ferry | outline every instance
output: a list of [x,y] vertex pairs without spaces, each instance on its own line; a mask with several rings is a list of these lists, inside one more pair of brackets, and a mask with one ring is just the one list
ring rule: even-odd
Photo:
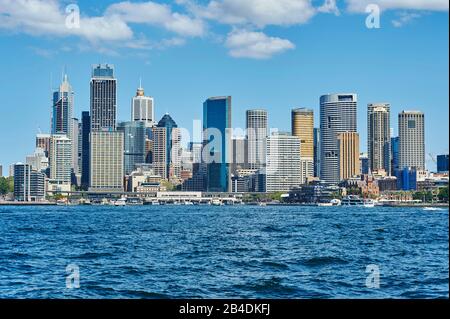
[[348,195],[342,199],[341,204],[344,206],[364,206],[364,200],[359,197],[360,196],[354,195]]

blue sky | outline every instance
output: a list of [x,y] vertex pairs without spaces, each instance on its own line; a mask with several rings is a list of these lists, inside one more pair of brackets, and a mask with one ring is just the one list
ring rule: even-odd
[[[315,109],[316,127],[319,120],[319,98],[322,94],[338,92],[354,92],[358,94],[358,129],[361,135],[361,150],[366,151],[366,105],[373,102],[390,102],[392,111],[391,124],[397,134],[397,114],[404,109],[420,109],[426,114],[426,152],[436,154],[448,152],[449,121],[448,2],[439,0],[345,1],[272,0],[136,1],[125,2],[113,1],[0,0],[0,162],[6,171],[9,164],[23,160],[34,151],[35,134],[40,130],[48,133],[50,125],[51,88],[58,86],[64,66],[75,93],[75,116],[79,118],[81,111],[89,109],[89,85],[91,65],[99,62],[115,64],[118,81],[118,120],[128,120],[130,116],[130,99],[135,93],[141,76],[146,93],[154,97],[157,119],[168,111],[180,126],[192,129],[192,119],[201,119],[202,102],[210,96],[232,95],[233,127],[245,127],[245,109],[266,108],[269,113],[269,125],[283,130],[290,130],[290,110],[295,107],[309,107]],[[367,29],[365,8],[368,3],[378,3],[381,11],[379,28]],[[65,8],[69,3],[76,3],[81,11],[80,28],[67,28]],[[427,157],[429,168],[434,169],[433,162]]]

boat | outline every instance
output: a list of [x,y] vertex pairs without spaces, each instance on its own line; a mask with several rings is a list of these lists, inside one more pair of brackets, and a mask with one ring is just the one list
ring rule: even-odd
[[318,205],[316,206],[323,207],[330,207],[334,205],[330,202],[320,202],[316,204]]
[[184,201],[184,205],[189,205],[187,206],[191,205],[194,205],[193,202],[189,201]]
[[221,200],[219,199],[214,199],[211,201],[211,205],[218,206],[222,206],[223,204]]
[[371,199],[367,199],[366,201],[365,199],[363,206],[367,208],[374,208],[375,206],[375,201]]
[[126,206],[126,200],[127,202],[126,198],[123,198],[123,197],[113,202],[114,206]]
[[340,206],[342,204],[341,201],[342,200],[337,199],[333,199],[329,202],[333,205],[331,206]]
[[268,205],[264,202],[259,202],[258,205],[264,207]]
[[364,206],[364,200],[359,197],[360,196],[354,195],[350,195],[346,196],[342,199],[341,204],[344,206]]
[[442,208],[434,207],[424,207],[423,210],[428,211],[438,211],[443,210]]

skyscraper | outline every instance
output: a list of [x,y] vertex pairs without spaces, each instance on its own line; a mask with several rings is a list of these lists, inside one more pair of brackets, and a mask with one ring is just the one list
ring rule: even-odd
[[172,177],[180,177],[181,165],[181,135],[176,123],[169,114],[165,114],[153,130],[153,162],[156,174],[160,175],[163,179],[168,179]]
[[72,138],[73,122],[72,122],[74,102],[74,94],[71,86],[68,80],[67,75],[64,75],[63,81],[59,87],[59,89],[53,93],[53,102],[52,119],[51,134],[65,134],[70,139]]
[[399,151],[400,151],[399,147],[399,142],[400,140],[398,136],[396,137],[391,137],[391,175],[394,176],[396,175],[396,171],[399,170]]
[[93,66],[91,82],[90,83],[90,101],[91,131],[108,130],[116,130],[116,110],[117,106],[116,97],[116,93],[117,81],[114,75],[114,66],[107,64],[99,64]]
[[300,141],[298,137],[286,133],[276,132],[267,138],[265,187],[267,192],[288,191],[293,188],[301,185]]
[[292,135],[298,137],[300,141],[301,178],[301,183],[304,184],[306,180],[314,175],[314,115],[313,110],[305,108],[297,108],[292,110],[291,117],[291,125]]
[[425,170],[425,148],[424,125],[424,113],[417,111],[402,111],[399,115],[398,119],[399,133],[399,169],[402,170],[407,167],[414,168],[417,170]]
[[248,145],[247,143],[248,155],[248,168],[253,169],[259,169],[263,167],[265,163],[265,142],[267,137],[268,131],[268,120],[267,111],[262,109],[255,109],[251,110],[246,110],[246,121],[247,137]]
[[359,145],[359,134],[355,132],[344,132],[338,133],[339,159],[339,165],[340,179],[341,181],[360,174]]
[[349,93],[351,94],[330,94],[321,96],[320,101],[320,128],[321,137],[320,141],[321,149],[321,154],[320,158],[321,164],[320,178],[326,182],[337,183],[340,181],[339,162],[339,147],[337,137],[338,133],[349,132],[357,132],[357,94]]
[[[445,154],[441,155],[437,155],[437,172],[442,173],[449,172],[449,154]],[[1,177],[1,173],[0,175]]]
[[80,131],[79,133],[79,120],[76,118],[72,118],[72,136],[71,140],[72,144],[72,165],[73,173],[76,175],[80,174],[80,170],[78,158],[78,149],[79,145],[78,144]]
[[145,122],[141,121],[135,121],[133,122],[125,122],[119,123],[118,127],[118,131],[122,131],[124,134],[124,173],[128,175],[135,170],[137,164],[141,164],[145,163],[145,143],[146,135]]
[[136,96],[132,98],[131,113],[131,121],[143,121],[147,127],[151,127],[155,124],[154,111],[154,101],[153,97],[145,96],[144,90],[141,84],[137,91]]
[[231,191],[231,174],[230,170],[231,140],[230,128],[231,130],[231,96],[225,97],[213,97],[206,100],[203,105],[203,130],[204,134],[203,141],[204,146],[203,155],[203,160],[206,164],[206,186],[208,191],[215,192],[227,192]]
[[50,144],[49,164],[50,170],[50,179],[58,183],[70,185],[71,181],[71,175],[72,167],[71,169],[72,159],[72,142],[66,135],[58,134],[51,135]]
[[368,104],[367,114],[368,136],[367,144],[368,148],[369,163],[371,171],[375,171],[384,170],[387,174],[391,174],[391,162],[390,155],[391,157],[390,134],[390,105],[387,103],[377,103],[373,104]]
[[87,190],[90,184],[89,180],[90,176],[90,130],[90,113],[87,111],[82,112],[81,131],[81,185],[84,190]]
[[51,135],[49,134],[37,134],[36,137],[36,148],[40,148],[44,150],[46,158],[47,157],[49,157],[50,145],[50,141]]
[[123,152],[124,148],[124,139],[123,132],[115,131],[93,131],[90,135],[90,191],[123,191],[124,164],[123,160],[124,156]]
[[316,177],[320,177],[320,128],[314,128],[314,176]]

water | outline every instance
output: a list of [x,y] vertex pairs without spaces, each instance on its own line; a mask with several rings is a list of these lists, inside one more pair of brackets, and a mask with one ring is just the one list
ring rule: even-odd
[[[120,207],[83,206],[75,207],[0,207],[0,298],[449,298],[449,256],[448,209],[433,211],[411,208],[268,207],[246,206],[160,206]],[[80,289],[66,289],[66,266],[70,264],[78,265],[80,272]],[[378,289],[366,287],[366,267],[372,264],[380,269],[380,285]]]

